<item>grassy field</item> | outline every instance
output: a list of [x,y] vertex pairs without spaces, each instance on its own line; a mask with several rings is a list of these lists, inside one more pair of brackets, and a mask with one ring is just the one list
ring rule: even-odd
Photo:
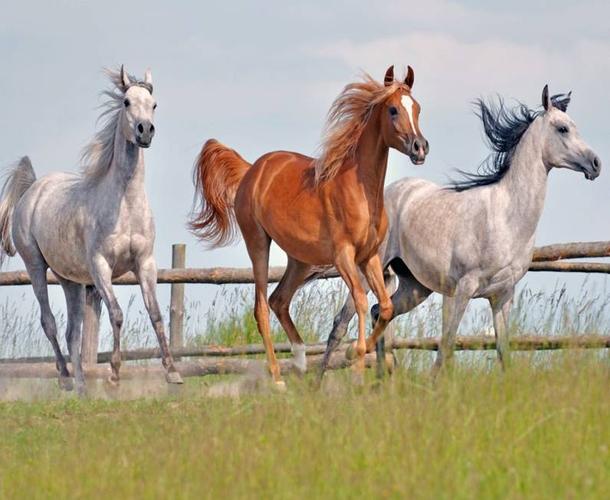
[[[247,497],[296,498],[401,497],[424,498],[607,498],[610,484],[610,353],[605,351],[516,354],[513,368],[504,375],[496,369],[493,353],[459,353],[456,370],[434,383],[428,378],[433,354],[417,352],[400,353],[400,366],[392,378],[379,383],[370,376],[363,388],[352,385],[349,371],[330,373],[321,391],[312,390],[309,377],[288,379],[288,393],[278,394],[269,389],[266,377],[190,379],[177,394],[158,396],[168,390],[122,383],[131,400],[77,399],[58,390],[55,381],[41,382],[36,391],[25,385],[27,402],[0,402],[0,498],[82,498],[89,497],[142,498],[243,498]],[[510,333],[609,334],[608,307],[610,295],[584,288],[576,297],[569,297],[563,288],[544,294],[525,289],[517,296]],[[208,311],[192,303],[187,312],[187,331],[190,344],[259,342],[250,311],[251,294],[246,290],[223,291]],[[0,350],[4,356],[35,354],[49,348],[37,324],[37,311],[19,316],[7,301],[0,305]],[[300,293],[294,308],[296,322],[309,342],[323,337],[342,298],[342,290],[311,287]],[[398,323],[398,335],[439,335],[440,302],[430,301]],[[129,314],[125,334],[127,346],[155,345],[144,315]],[[479,333],[489,330],[489,311],[473,308],[460,332]],[[285,340],[278,325],[274,324],[274,337]],[[13,383],[3,381],[5,390]]]
[[262,388],[238,398],[204,398],[205,381],[190,381],[180,396],[124,402],[63,400],[34,403],[0,403],[0,498],[114,497],[149,498],[271,497],[275,498],[334,497],[501,498],[607,498],[610,485],[610,366],[607,354],[571,352],[555,355],[543,365],[534,368],[528,355],[520,355],[508,375],[463,364],[433,385],[423,371],[403,369],[379,385],[370,379],[364,388],[353,387],[348,372],[333,373],[320,393],[310,389],[308,380],[289,379],[289,393],[275,394]]

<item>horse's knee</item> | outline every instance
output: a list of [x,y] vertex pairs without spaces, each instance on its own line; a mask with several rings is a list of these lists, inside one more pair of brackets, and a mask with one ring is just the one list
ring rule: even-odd
[[111,322],[114,328],[118,330],[121,330],[122,326],[123,326],[124,318],[122,311],[118,306],[115,306],[111,308],[110,312],[110,316]]
[[287,305],[283,303],[281,296],[278,294],[272,293],[269,299],[269,306],[274,312],[278,317],[288,309]]
[[254,310],[254,316],[256,321],[259,328],[260,329],[262,325],[269,321],[269,313],[267,308],[265,304],[261,302],[261,303],[256,302]]
[[365,291],[356,291],[358,292],[354,292],[353,297],[355,307],[358,312],[362,312],[366,313],[366,311],[368,306],[368,302]]
[[56,337],[56,327],[54,318],[51,313],[42,313],[40,318],[40,322],[44,332],[49,338]]
[[151,322],[156,325],[157,323],[161,323],[164,321],[160,312],[156,311],[149,314]]
[[388,323],[392,318],[393,313],[394,309],[391,300],[388,299],[378,304],[378,318]]

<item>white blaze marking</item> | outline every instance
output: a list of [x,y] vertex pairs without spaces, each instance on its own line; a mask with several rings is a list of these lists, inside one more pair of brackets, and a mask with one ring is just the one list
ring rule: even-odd
[[414,132],[416,131],[413,118],[413,114],[414,102],[412,98],[408,95],[403,95],[401,99],[401,102],[406,111],[408,115],[410,124],[413,131]]

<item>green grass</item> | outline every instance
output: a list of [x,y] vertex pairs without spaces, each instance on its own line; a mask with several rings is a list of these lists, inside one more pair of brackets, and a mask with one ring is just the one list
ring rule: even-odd
[[0,498],[28,497],[187,498],[305,498],[397,497],[430,498],[548,498],[565,497],[606,498],[610,487],[610,366],[607,353],[564,352],[535,367],[527,355],[520,355],[507,375],[463,363],[433,386],[426,371],[402,369],[379,386],[370,380],[362,390],[351,385],[348,372],[334,373],[321,393],[310,389],[307,380],[290,379],[286,395],[260,390],[237,399],[204,397],[206,383],[190,380],[182,397],[121,402],[69,400],[33,403],[0,403]]
[[[433,353],[401,352],[401,367],[392,378],[378,385],[370,376],[364,388],[352,386],[349,371],[330,373],[321,392],[311,390],[309,380],[289,379],[287,394],[276,394],[260,381],[230,377],[189,379],[178,395],[159,397],[160,388],[150,381],[122,385],[129,397],[150,396],[130,401],[80,400],[59,392],[54,381],[35,383],[0,381],[11,394],[40,402],[0,402],[0,498],[86,498],[95,497],[130,498],[243,498],[247,497],[302,498],[402,497],[425,498],[606,498],[610,487],[610,355],[608,349],[593,352],[515,353],[514,366],[507,374],[498,373],[492,352],[458,353],[457,369],[434,384],[428,379]],[[523,288],[516,298],[511,321],[511,334],[608,334],[610,294],[585,285],[576,295],[568,295],[562,286],[547,294]],[[210,308],[190,302],[186,313],[187,337],[192,344],[235,344],[260,342],[251,313],[252,289],[223,288]],[[296,324],[308,342],[325,337],[345,294],[338,282],[303,289],[296,297],[293,309]],[[30,314],[15,314],[16,306],[7,300],[0,303],[0,352],[4,357],[47,352],[49,343],[39,329],[36,305]],[[440,334],[440,302],[432,299],[396,322],[398,335],[431,336]],[[146,316],[131,310],[132,302],[126,307],[125,348],[155,344]],[[474,307],[463,321],[461,334],[489,332],[489,309]],[[209,396],[224,384],[243,387],[239,398]],[[274,340],[286,340],[276,321],[273,325]],[[57,319],[61,329],[65,321],[61,314]]]

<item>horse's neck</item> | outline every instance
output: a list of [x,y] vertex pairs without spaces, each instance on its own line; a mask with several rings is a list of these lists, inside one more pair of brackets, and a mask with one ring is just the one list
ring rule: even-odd
[[502,198],[508,200],[508,205],[506,209],[506,215],[510,220],[510,226],[525,239],[533,238],[538,223],[543,211],[548,177],[548,172],[542,160],[542,149],[538,131],[538,124],[533,123],[524,135],[516,149],[509,169],[497,186]]
[[385,178],[386,174],[389,148],[384,144],[380,129],[380,118],[378,110],[374,110],[363,131],[356,150],[356,166],[358,173],[358,177],[364,188],[366,195],[368,201],[375,214],[379,212],[383,209],[383,199]]
[[144,161],[142,149],[124,138],[118,129],[115,138],[113,161],[109,171],[110,174],[107,179],[116,195],[121,198],[126,198],[128,201],[132,199],[136,200],[141,198],[145,195],[144,182]]

